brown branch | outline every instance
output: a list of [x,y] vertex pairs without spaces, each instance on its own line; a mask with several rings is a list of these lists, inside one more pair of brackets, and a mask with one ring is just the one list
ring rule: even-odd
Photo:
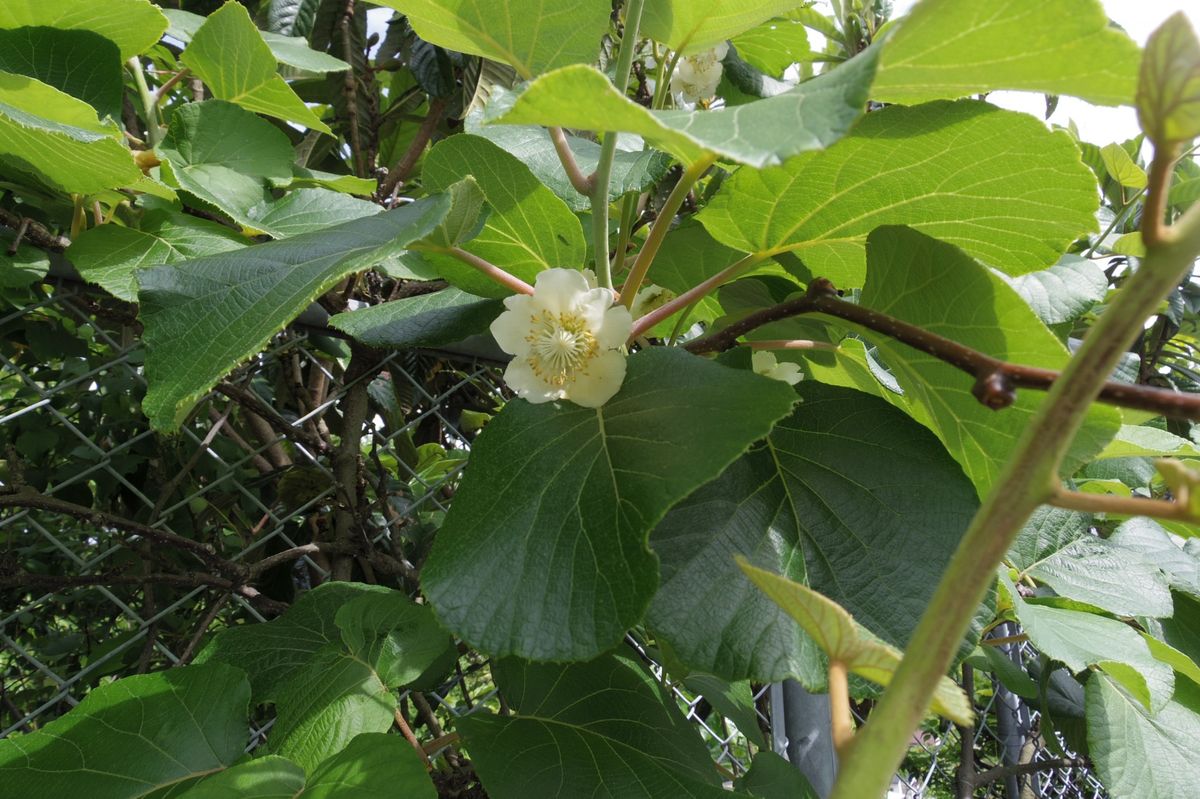
[[594,173],[590,176],[584,175],[578,164],[567,140],[566,135],[561,127],[553,126],[548,129],[554,148],[572,186],[582,195],[589,196],[593,193],[596,177]]
[[[818,278],[811,283],[805,296],[757,311],[713,334],[689,343],[684,348],[694,353],[721,352],[735,346],[739,337],[764,325],[806,313],[821,313],[848,321],[887,336],[949,364],[976,378],[971,393],[984,405],[997,410],[1007,407],[1015,401],[1017,388],[1049,390],[1061,373],[1055,370],[1009,363],[883,313],[839,299],[832,284],[824,278]],[[1200,421],[1200,394],[1190,394],[1147,386],[1107,381],[1098,396],[1099,401],[1107,404],[1149,411],[1163,416]]]
[[[355,346],[352,350],[352,356],[343,381],[348,388],[340,403],[342,422],[339,445],[332,455],[332,467],[337,489],[337,501],[334,511],[334,542],[341,546],[353,546],[358,523],[359,489],[361,474],[361,440],[369,406],[367,378],[380,364],[366,349]],[[350,580],[353,560],[348,554],[339,554],[334,558],[332,578],[336,580]]]
[[43,225],[26,217],[22,216],[0,207],[0,223],[17,231],[18,234],[8,252],[10,256],[15,255],[21,241],[25,241],[39,248],[56,252],[65,251],[71,244],[70,239],[53,233]]
[[355,0],[346,0],[339,27],[342,41],[343,55],[350,67],[344,72],[343,89],[347,109],[349,140],[354,174],[359,177],[364,177],[366,170],[363,161],[361,136],[359,125],[357,77],[353,68],[353,58],[351,54],[353,47],[352,27],[355,13]]
[[129,585],[170,585],[186,588],[212,587],[241,595],[270,613],[280,613],[287,609],[287,605],[264,596],[252,587],[214,575],[201,572],[172,573],[128,574],[117,572],[108,572],[86,575],[42,575],[25,572],[0,576],[0,590],[16,588],[34,588],[54,590],[73,587]]
[[[236,583],[241,583],[246,573],[245,567],[227,560],[214,552],[210,546],[170,532],[102,511],[86,507],[45,495],[21,486],[2,486],[0,490],[0,508],[32,508],[69,516],[99,527],[119,530],[141,536],[150,540],[190,552],[216,571],[227,576]],[[234,583],[226,581],[227,587],[232,587]]]
[[311,448],[316,452],[321,453],[328,451],[326,444],[318,437],[314,436],[304,429],[291,424],[274,409],[253,391],[225,382],[218,384],[214,390],[222,394],[262,418],[278,433],[286,438],[291,438]]
[[1051,770],[1067,768],[1082,768],[1087,766],[1087,762],[1081,758],[1072,758],[1064,757],[1051,760],[1031,762],[998,766],[978,774],[973,781],[976,787],[1015,775],[1021,775]]
[[154,101],[156,105],[161,104],[170,90],[176,86],[180,81],[191,74],[190,68],[183,67],[170,78],[162,84],[156,91],[154,97]]
[[416,737],[398,705],[394,712],[395,724],[405,738],[414,749],[422,761],[427,772],[433,769],[432,763],[429,756],[425,751],[420,742]]
[[192,636],[185,648],[180,655],[176,666],[187,665],[195,654],[204,635],[215,620],[220,611],[228,601],[231,595],[227,593],[222,593],[213,601]]
[[379,191],[379,197],[389,198],[409,176],[444,115],[447,108],[447,101],[442,98],[431,99],[429,110],[405,152],[397,162],[389,171]]

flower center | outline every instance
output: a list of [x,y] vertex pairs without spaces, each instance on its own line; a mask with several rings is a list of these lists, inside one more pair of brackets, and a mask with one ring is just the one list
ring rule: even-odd
[[531,354],[528,361],[535,374],[550,385],[561,387],[575,380],[577,374],[585,372],[587,363],[599,353],[599,347],[594,336],[581,316],[570,312],[555,314],[543,310],[540,315],[531,317],[532,327],[531,335],[527,339],[531,345]]

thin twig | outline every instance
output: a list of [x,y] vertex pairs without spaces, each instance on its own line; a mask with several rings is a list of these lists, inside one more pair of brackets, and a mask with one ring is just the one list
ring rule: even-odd
[[1083,768],[1088,765],[1087,761],[1081,758],[1074,758],[1064,757],[1051,760],[1013,764],[998,766],[978,774],[974,780],[974,785],[978,787],[1010,776],[1027,774],[1051,770],[1069,768]]
[[458,247],[440,248],[434,250],[449,255],[473,267],[497,283],[511,290],[515,293],[526,294],[533,294],[533,287],[521,279],[480,257]]
[[275,431],[285,437],[294,439],[319,452],[328,451],[325,442],[305,429],[291,424],[255,392],[227,382],[218,383],[214,390],[222,394],[263,418]]
[[447,100],[443,98],[435,98],[431,100],[429,110],[405,152],[393,167],[389,171],[380,188],[379,197],[389,198],[411,174],[447,109]]
[[343,87],[347,109],[349,140],[354,174],[359,177],[365,176],[366,170],[363,161],[361,134],[359,128],[357,77],[353,68],[354,59],[351,55],[353,44],[352,27],[355,11],[355,0],[346,0],[341,20],[339,24],[344,58],[351,66],[345,71]]
[[187,665],[195,654],[201,641],[209,628],[213,623],[220,611],[228,601],[232,594],[222,593],[213,601],[184,649],[179,656],[176,666]]
[[588,176],[584,175],[578,164],[567,140],[566,135],[562,128],[557,126],[551,126],[548,130],[554,148],[571,184],[580,195],[591,196],[594,186],[596,175]]
[[23,241],[45,250],[56,252],[63,252],[70,246],[71,242],[69,238],[54,233],[38,222],[0,207],[0,223],[17,231],[18,234],[9,250],[8,255],[15,255],[17,247]]
[[161,105],[170,90],[176,86],[180,81],[191,74],[189,68],[183,67],[170,78],[166,81],[156,90],[154,98],[156,105]]
[[[361,480],[361,441],[369,405],[367,376],[379,367],[378,361],[364,348],[355,346],[343,381],[349,387],[338,406],[342,416],[339,445],[332,455],[332,467],[337,489],[337,500],[334,512],[335,542],[343,546],[352,546],[358,525],[359,487]],[[333,559],[333,580],[350,580],[354,558],[345,554],[340,554]]]
[[414,749],[424,764],[426,771],[432,771],[433,766],[429,756],[425,751],[420,742],[415,735],[404,716],[399,706],[397,706],[394,712],[395,724],[405,738]]

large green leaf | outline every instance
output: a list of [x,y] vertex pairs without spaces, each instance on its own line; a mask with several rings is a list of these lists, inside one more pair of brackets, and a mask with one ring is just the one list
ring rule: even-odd
[[267,180],[291,180],[293,152],[286,136],[268,122],[237,106],[218,99],[184,105],[173,112],[167,134],[159,150],[163,157],[162,176],[168,184],[185,192],[198,201],[224,214],[252,232],[258,232],[250,210],[270,201]]
[[114,296],[129,302],[137,302],[136,272],[142,268],[178,262],[242,248],[248,242],[229,228],[207,220],[162,209],[146,212],[136,227],[108,224],[88,229],[74,240],[69,250],[70,260],[84,279],[103,288]]
[[230,628],[217,635],[202,654],[201,660],[234,663],[246,667],[252,676],[255,702],[273,702],[277,715],[270,740],[272,752],[283,755],[309,772],[361,733],[386,731],[394,721],[395,699],[391,691],[416,679],[449,646],[448,636],[435,621],[428,607],[415,604],[400,591],[358,584],[332,583],[313,590],[274,622]]
[[1066,665],[1074,673],[1084,672],[1093,666],[1101,668],[1124,686],[1146,707],[1158,710],[1171,698],[1175,682],[1172,667],[1155,658],[1145,640],[1131,627],[1118,621],[1088,612],[1034,604],[1021,600],[1008,583],[1018,619],[1024,632],[1039,652]]
[[75,709],[37,731],[0,740],[0,776],[6,795],[30,797],[88,796],[94,799],[130,799],[149,796],[229,766],[243,754],[250,691],[243,671],[224,664],[208,664],[130,677],[95,688]]
[[[319,73],[348,70],[349,64],[326,53],[313,50],[303,36],[279,31],[258,31],[273,55],[280,63],[303,71]],[[186,44],[190,42],[196,33],[206,20],[205,16],[175,9],[163,9],[170,23],[168,34]],[[316,4],[305,0],[310,5]],[[311,29],[311,18],[308,23]]]
[[564,403],[535,405],[519,400],[509,402],[479,435],[465,476],[422,573],[424,591],[446,626],[470,643],[491,654],[516,654],[539,661],[590,658],[616,644],[627,629],[640,620],[658,584],[658,566],[646,543],[648,533],[672,504],[715,476],[792,408],[796,394],[785,384],[712,363],[677,350],[654,348],[631,357],[622,390],[602,408],[590,409]]
[[33,77],[90,105],[103,117],[120,118],[123,83],[120,52],[113,42],[93,32],[81,30],[62,30],[46,27],[29,27],[14,29],[0,29],[0,70]]
[[[861,297],[862,305],[934,332],[997,358],[1034,366],[1060,369],[1068,358],[1067,351],[1005,281],[956,248],[907,228],[885,226],[872,233],[868,242],[869,273]],[[880,394],[934,431],[983,495],[990,487],[1044,396],[1036,391],[1022,390],[1013,406],[997,412],[978,402],[971,393],[974,379],[953,366],[872,331],[859,331],[876,347],[905,393],[901,396],[886,390]],[[1112,408],[1097,406],[1091,409],[1063,468],[1068,474],[1100,450],[1119,427],[1120,415]]]
[[802,0],[647,0],[644,7],[641,31],[646,35],[668,45],[672,50],[688,54],[708,49],[754,27],[762,22],[802,4]]
[[796,766],[768,748],[759,750],[753,759],[750,770],[735,782],[735,787],[761,799],[819,799],[819,795],[812,787],[804,775]]
[[880,400],[858,392],[803,382],[798,388],[802,401],[790,417],[776,424],[766,440],[670,511],[651,536],[651,544],[661,561],[662,582],[646,620],[685,664],[730,679],[777,681],[792,675],[812,686],[822,685],[824,665],[796,623],[751,584],[732,561],[735,553],[761,567],[809,585],[844,607],[872,632],[900,647],[906,643],[978,503],[973,487],[929,432]]
[[[578,192],[569,181],[546,130],[536,126],[498,125],[483,125],[470,131],[492,142],[519,159],[543,183],[576,212],[590,210],[590,200]],[[671,163],[670,158],[663,153],[639,147],[632,150],[618,149],[613,157],[609,193],[610,201],[628,193],[645,191],[666,175]],[[576,136],[567,135],[566,139],[582,172],[591,175],[598,164],[601,148],[599,144]]]
[[101,4],[88,0],[5,0],[0,6],[0,29],[43,26],[59,29],[88,31],[111,40],[118,46],[123,60],[142,53],[158,42],[167,26],[167,20],[159,9],[146,0],[108,0]]
[[779,164],[798,153],[826,148],[841,138],[862,114],[878,56],[878,48],[870,48],[838,68],[780,95],[737,106],[705,111],[662,110],[652,111],[619,94],[603,74],[591,66],[576,65],[557,70],[533,81],[519,93],[496,96],[485,110],[486,121],[497,123],[552,125],[597,131],[612,130],[636,133],[688,163],[710,154],[757,167]]
[[802,258],[812,276],[824,276],[845,288],[863,285],[865,236],[881,225],[905,224],[949,243],[1012,275],[1047,268],[1078,235],[1094,229],[1098,197],[1093,174],[1082,163],[1074,142],[1064,133],[1051,133],[1037,119],[975,101],[929,104],[913,108],[891,107],[866,115],[851,133],[825,152],[802,154],[779,168],[738,171],[698,216],[715,238],[736,250],[768,254],[793,251]]
[[291,238],[169,266],[142,271],[138,274],[147,353],[146,370],[150,386],[142,408],[157,429],[175,430],[193,404],[238,362],[254,353],[321,294],[350,273],[370,267],[434,230],[449,208],[446,196],[437,195],[376,216],[367,217]]
[[888,39],[872,95],[874,99],[908,104],[943,98],[951,99],[1001,89],[1072,95],[1100,105],[1131,104],[1135,92],[1139,55],[1137,44],[1124,32],[1109,25],[1107,15],[1099,0],[996,0],[987,3],[959,2],[955,0],[921,0],[900,23]]
[[1085,535],[1026,567],[1023,573],[1050,586],[1057,594],[1098,607],[1120,616],[1137,616],[1162,617],[1171,615],[1172,605],[1167,578],[1157,566],[1145,560],[1137,549],[1128,548],[1118,542]]
[[775,78],[782,77],[787,68],[797,62],[807,60],[812,56],[806,28],[800,21],[785,17],[778,17],[767,21],[733,38],[731,42],[736,49],[738,56],[752,66]]
[[1192,458],[1200,456],[1200,448],[1189,440],[1157,428],[1143,426],[1123,425],[1113,439],[1097,457],[1100,459],[1163,456]]
[[1200,554],[1195,550],[1189,551],[1175,542],[1167,531],[1155,521],[1142,517],[1135,517],[1120,525],[1109,540],[1123,553],[1139,553],[1144,560],[1162,571],[1171,588],[1200,598]]
[[133,183],[142,176],[130,152],[120,140],[120,131],[113,123],[100,123],[94,109],[86,103],[30,77],[0,71],[0,163],[9,179],[23,174],[61,191],[88,194]]
[[1152,715],[1104,675],[1095,675],[1086,685],[1087,733],[1089,751],[1100,777],[1111,796],[1123,799],[1192,799],[1200,780],[1200,764],[1195,755],[1196,740],[1200,740],[1200,698],[1192,688]]
[[1061,257],[1057,263],[1049,268],[1021,275],[1011,279],[1010,283],[1046,325],[1060,324],[1076,319],[1104,299],[1108,288],[1108,280],[1104,273],[1093,261],[1070,254]]
[[611,5],[603,0],[558,0],[552,3],[540,0],[381,0],[379,4],[391,7],[406,15],[413,28],[421,39],[448,49],[480,56],[511,65],[525,78],[568,64],[591,63],[598,57],[601,38],[608,28]]
[[623,658],[608,655],[590,662],[565,665],[536,665],[508,659],[493,664],[496,681],[516,716],[476,714],[459,719],[458,725],[471,748],[472,758],[489,796],[499,799],[526,799],[530,797],[610,796],[625,799],[716,799],[731,796],[722,789],[704,744],[675,706],[672,696],[640,667]]
[[452,288],[441,291],[386,303],[366,309],[338,314],[329,321],[331,326],[344,332],[368,346],[387,348],[436,347],[461,341],[469,336],[484,332],[503,310],[502,301],[495,299],[481,299]]
[[232,0],[210,15],[195,33],[179,59],[208,86],[215,98],[232,102],[252,111],[272,116],[332,135],[332,130],[309,109],[277,72],[277,61],[243,6]]
[[[880,641],[860,624],[840,605],[805,585],[751,565],[738,555],[738,566],[755,586],[792,617],[828,656],[830,660],[842,663],[849,672],[885,686],[890,683],[904,655],[900,649]],[[931,700],[931,710],[960,724],[971,724],[973,717],[971,701],[956,683],[944,676],[940,680]]]
[[1026,523],[1007,555],[1006,561],[1018,570],[1030,569],[1034,564],[1052,556],[1080,537],[1088,534],[1091,518],[1090,514],[1044,505],[1037,509]]
[[380,213],[384,209],[377,204],[325,189],[310,188],[291,191],[281,198],[264,201],[248,210],[247,217],[255,228],[278,239],[319,230],[340,223]]
[[[432,191],[444,191],[465,178],[473,177],[491,210],[481,231],[462,247],[532,284],[538,272],[551,267],[583,268],[587,244],[578,217],[517,158],[486,139],[468,134],[451,137],[436,145],[426,157],[422,171],[425,187]],[[504,296],[510,292],[456,259],[430,251],[425,256],[449,280],[463,289],[482,296]]]

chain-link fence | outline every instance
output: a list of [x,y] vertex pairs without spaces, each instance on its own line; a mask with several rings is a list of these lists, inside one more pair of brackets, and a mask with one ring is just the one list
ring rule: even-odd
[[[0,313],[0,491],[29,486],[43,499],[0,515],[0,737],[33,730],[65,713],[102,681],[191,661],[210,631],[238,622],[263,619],[262,609],[281,605],[331,574],[330,556],[318,549],[263,572],[259,592],[244,591],[204,571],[203,553],[157,545],[153,533],[189,539],[233,563],[250,563],[330,536],[330,509],[346,498],[334,465],[347,395],[365,388],[369,409],[362,426],[363,490],[352,545],[354,578],[372,582],[380,571],[415,592],[415,574],[453,494],[473,437],[500,396],[497,364],[483,357],[424,352],[378,353],[367,371],[346,367],[349,345],[321,326],[293,326],[218,386],[190,414],[177,437],[153,433],[139,409],[145,391],[140,330],[130,307],[94,295],[79,285],[64,283],[38,290],[35,299]],[[963,779],[980,782],[973,796],[1096,798],[1104,793],[1070,752],[1046,743],[1037,710],[989,680],[977,681],[968,666],[963,675],[979,704],[979,722],[970,730],[932,722],[914,738],[905,768],[893,787],[893,797],[959,797]],[[778,686],[751,685],[748,714],[705,698],[702,683],[668,684],[730,780],[744,773],[757,746],[787,752],[787,738],[771,724],[781,705]],[[456,717],[502,705],[484,658],[468,650],[439,688],[401,695],[401,712],[430,751],[444,751]],[[251,749],[270,737],[270,716],[254,719]],[[646,648],[631,636],[629,645],[668,683]],[[1037,654],[1015,643],[1005,651],[1023,665]],[[1038,761],[1059,762],[1060,768],[1034,771]]]

